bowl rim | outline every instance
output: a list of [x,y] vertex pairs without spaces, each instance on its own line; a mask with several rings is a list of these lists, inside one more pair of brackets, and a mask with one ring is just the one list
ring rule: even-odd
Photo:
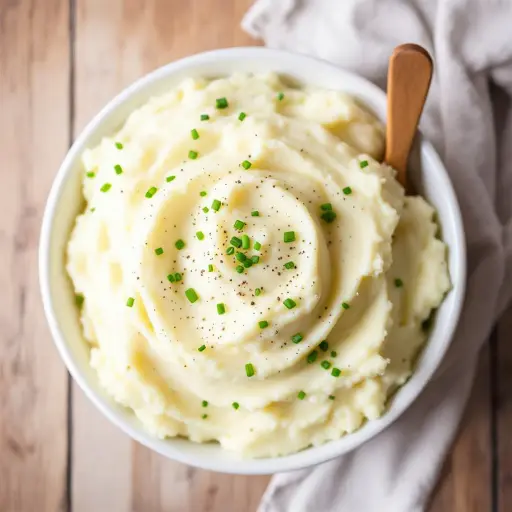
[[295,60],[305,65],[322,64],[336,71],[341,80],[347,77],[375,98],[376,102],[385,102],[386,95],[382,90],[361,76],[337,67],[328,61],[291,52],[260,47],[237,47],[198,53],[169,63],[143,76],[124,89],[112,99],[90,120],[70,147],[55,177],[45,206],[39,244],[39,272],[40,288],[44,310],[52,337],[60,355],[73,378],[91,401],[111,422],[135,440],[165,457],[206,470],[237,474],[268,474],[305,468],[327,461],[354,449],[375,436],[389,426],[416,400],[438,368],[452,340],[461,312],[465,293],[466,279],[466,246],[460,207],[448,174],[441,160],[431,143],[422,138],[421,149],[429,163],[429,167],[438,167],[440,186],[444,188],[452,208],[456,237],[451,244],[457,247],[457,264],[459,279],[450,292],[454,294],[454,311],[443,330],[444,342],[439,351],[432,357],[431,366],[423,370],[420,376],[415,372],[401,390],[407,388],[408,392],[399,407],[386,411],[381,418],[368,422],[355,432],[337,439],[285,456],[256,459],[225,459],[208,456],[199,456],[172,446],[167,440],[154,437],[145,432],[141,422],[137,428],[132,424],[104,397],[91,388],[76,361],[60,327],[51,291],[50,269],[51,259],[51,234],[57,208],[69,173],[76,159],[80,157],[85,143],[94,133],[99,125],[135,94],[154,83],[167,79],[178,72],[220,60],[236,60],[242,58],[271,57],[276,60]]

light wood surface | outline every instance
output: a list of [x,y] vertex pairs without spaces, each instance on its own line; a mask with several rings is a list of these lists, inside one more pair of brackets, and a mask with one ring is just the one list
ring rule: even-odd
[[417,129],[418,123],[425,103],[431,80],[433,69],[432,59],[424,48],[415,44],[403,44],[395,48],[389,60],[389,65],[387,81],[387,116],[385,161],[397,171],[397,178],[407,191],[408,183],[406,170],[410,152]]
[[[68,379],[48,333],[40,303],[37,280],[37,243],[41,216],[50,183],[70,141],[101,106],[130,82],[152,69],[178,57],[206,49],[255,43],[239,29],[240,20],[251,0],[0,0],[0,244],[0,507],[0,512],[198,512],[254,512],[269,477],[238,477],[202,471],[163,459],[133,441],[109,424],[74,385],[68,389]],[[430,508],[433,512],[512,511],[512,347],[512,309],[498,328],[493,342],[483,355],[474,392],[459,435],[444,470]]]

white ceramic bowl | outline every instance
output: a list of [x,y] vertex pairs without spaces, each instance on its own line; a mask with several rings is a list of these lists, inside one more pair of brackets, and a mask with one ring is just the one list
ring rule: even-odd
[[438,366],[449,345],[458,320],[463,300],[465,283],[465,243],[459,207],[451,184],[443,165],[430,143],[418,140],[418,163],[412,170],[411,178],[416,188],[437,210],[444,239],[449,248],[449,266],[453,288],[439,309],[430,338],[411,378],[390,401],[389,409],[380,419],[368,422],[357,431],[340,439],[287,456],[252,460],[240,458],[225,451],[217,444],[198,444],[179,438],[160,440],[149,435],[132,412],[116,404],[100,387],[96,373],[89,367],[89,348],[82,336],[71,283],[65,271],[65,249],[72,226],[83,205],[80,186],[80,157],[84,149],[98,144],[103,136],[109,135],[121,126],[130,113],[153,96],[163,92],[183,79],[192,76],[216,77],[237,71],[254,72],[276,71],[292,77],[300,82],[326,88],[342,90],[356,97],[385,122],[385,93],[364,79],[337,68],[326,62],[303,56],[262,48],[235,48],[199,54],[169,64],[140,79],[117,96],[90,122],[75,142],[60,167],[46,205],[40,242],[40,283],[45,312],[57,347],[69,371],[86,394],[109,419],[137,441],[165,456],[194,466],[222,472],[245,474],[265,474],[302,468],[326,461],[355,448],[374,436],[395,420],[418,396]]

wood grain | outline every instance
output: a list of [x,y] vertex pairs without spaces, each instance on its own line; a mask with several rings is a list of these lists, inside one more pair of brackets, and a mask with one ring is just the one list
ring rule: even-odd
[[480,358],[477,374],[470,399],[461,424],[460,430],[452,450],[445,463],[441,473],[438,485],[433,494],[430,508],[430,512],[486,512],[492,510],[492,495],[491,491],[492,471],[491,426],[491,405],[489,348],[485,348]]
[[505,512],[512,510],[512,305],[498,324],[497,363],[497,408],[496,412],[497,420],[496,430],[497,438],[497,465],[498,472],[496,485],[497,493],[497,506],[495,510]]
[[[149,71],[182,56],[219,47],[250,45],[255,43],[239,27],[242,15],[251,4],[251,0],[224,0],[206,1],[161,0],[143,2],[138,0],[77,0],[76,12],[75,109],[74,134],[78,132],[101,106],[128,84]],[[73,445],[72,500],[74,512],[107,511],[125,512],[198,511],[254,510],[268,482],[268,477],[235,477],[198,470],[167,460],[130,440],[107,422],[93,407],[75,385],[73,391]]]
[[40,219],[51,182],[67,147],[69,139],[68,120],[68,77],[69,51],[67,21],[68,5],[66,0],[48,0],[43,3],[24,0],[0,2],[0,168],[1,176],[0,199],[2,214],[0,218],[0,366],[0,510],[8,512],[57,511],[66,508],[67,374],[50,339],[39,298],[37,266],[37,249]]

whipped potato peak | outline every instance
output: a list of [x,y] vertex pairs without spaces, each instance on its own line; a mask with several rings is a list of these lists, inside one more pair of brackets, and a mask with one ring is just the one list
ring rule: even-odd
[[427,334],[423,327],[450,287],[444,243],[438,239],[433,208],[420,197],[406,197],[391,168],[379,162],[384,146],[383,128],[377,119],[350,97],[340,92],[288,85],[276,74],[254,75],[236,74],[217,80],[189,79],[134,111],[119,131],[83,153],[83,192],[87,206],[77,220],[68,245],[68,271],[80,301],[83,332],[91,347],[91,363],[105,389],[116,401],[133,410],[148,430],[157,437],[184,436],[196,442],[218,441],[225,448],[249,457],[278,456],[336,439],[384,413],[389,395],[407,381]]

